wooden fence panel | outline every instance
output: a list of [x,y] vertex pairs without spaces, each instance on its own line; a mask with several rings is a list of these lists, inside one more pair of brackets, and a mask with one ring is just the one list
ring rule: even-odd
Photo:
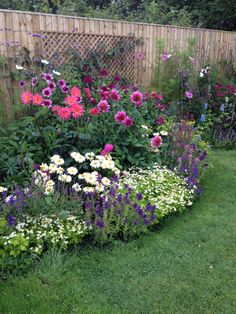
[[[140,23],[132,23],[121,21],[115,21],[98,19],[75,17],[16,11],[0,10],[0,55],[12,57],[16,51],[18,41],[22,47],[26,47],[33,55],[37,55],[43,57],[45,53],[42,49],[44,44],[43,39],[39,36],[45,33],[52,33],[78,34],[83,35],[90,34],[95,36],[116,37],[126,38],[132,35],[132,39],[143,39],[143,45],[136,46],[134,50],[134,59],[132,63],[133,78],[135,82],[147,86],[151,84],[157,64],[157,40],[162,39],[164,43],[164,50],[169,54],[174,47],[180,50],[188,48],[188,40],[194,37],[196,39],[195,54],[192,58],[199,59],[197,65],[199,68],[208,63],[212,63],[222,60],[232,60],[236,65],[236,32],[231,32],[181,27]],[[137,60],[137,53],[141,51],[144,56],[142,60]],[[59,45],[56,41],[54,45]]]

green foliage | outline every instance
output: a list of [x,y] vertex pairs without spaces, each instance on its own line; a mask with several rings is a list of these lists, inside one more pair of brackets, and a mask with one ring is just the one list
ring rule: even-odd
[[[178,99],[183,99],[186,90],[191,90],[194,88],[196,80],[195,60],[194,61],[195,54],[196,38],[190,38],[188,42],[188,48],[183,51],[176,50],[174,46],[171,51],[165,52],[164,49],[164,40],[157,40],[157,56],[156,58],[157,62],[156,66],[156,70],[153,81],[153,86],[157,87],[165,96],[165,98],[169,103]],[[167,60],[163,60],[163,55],[168,53]]]
[[[236,152],[214,151],[209,161],[214,166],[208,170],[204,182],[205,193],[191,209],[178,217],[170,217],[163,222],[162,228],[127,244],[120,241],[115,242],[112,246],[101,248],[79,248],[71,252],[49,251],[35,267],[31,267],[28,273],[23,276],[13,276],[5,280],[0,281],[0,296],[1,312],[14,314],[25,313],[92,313],[150,313],[157,312],[161,314],[168,313],[233,313],[235,308],[235,231],[235,204],[236,200],[235,187]],[[2,272],[2,277],[6,277],[6,272]],[[14,269],[19,269],[20,262]]]
[[11,0],[13,1],[0,0],[0,8],[7,9],[28,10],[28,11],[82,16],[100,18],[145,22],[152,23],[172,25],[187,26],[228,30],[235,30],[236,26],[235,4],[234,0],[227,0],[223,2],[219,0],[213,0],[209,1],[205,0],[189,1],[170,0],[166,1],[162,0],[158,1],[154,0],[121,0],[117,1],[105,0],[106,1],[88,0],[38,0]]

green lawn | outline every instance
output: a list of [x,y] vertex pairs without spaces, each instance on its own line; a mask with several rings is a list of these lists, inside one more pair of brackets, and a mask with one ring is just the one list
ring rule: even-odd
[[50,313],[168,313],[231,313],[236,313],[236,275],[235,271],[236,257],[235,243],[236,233],[236,151],[218,151],[213,153],[209,161],[212,165],[207,172],[203,181],[204,194],[191,210],[182,215],[169,218],[163,225],[161,230],[127,244],[118,242],[112,248],[102,249],[85,249],[81,252],[77,251],[72,255],[50,254],[44,258],[41,264],[24,277],[15,277],[5,282],[0,283],[0,313]]

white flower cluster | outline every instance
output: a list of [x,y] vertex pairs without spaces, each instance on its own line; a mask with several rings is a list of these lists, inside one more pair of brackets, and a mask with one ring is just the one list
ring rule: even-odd
[[141,192],[145,201],[152,204],[156,205],[158,210],[163,216],[173,212],[182,211],[187,206],[191,206],[194,196],[194,190],[190,190],[188,189],[186,181],[178,176],[173,172],[166,168],[162,168],[156,164],[153,168],[147,169],[132,169],[122,180],[121,186],[127,184],[137,192]]
[[[54,192],[55,180],[65,184],[72,183],[72,189],[77,192],[82,191],[86,193],[95,191],[100,192],[104,192],[104,187],[110,185],[110,179],[106,177],[101,177],[99,180],[99,174],[98,169],[103,170],[111,170],[115,174],[120,175],[120,170],[116,167],[112,158],[108,153],[106,156],[96,155],[92,152],[89,152],[84,155],[78,152],[72,152],[70,155],[75,162],[79,164],[83,164],[84,162],[88,162],[89,166],[96,171],[79,173],[79,169],[75,166],[71,166],[67,168],[63,168],[64,160],[59,155],[55,155],[50,158],[51,163],[49,165],[45,163],[41,164],[40,170],[35,171],[35,184],[44,188],[46,195],[50,194]],[[83,182],[76,182],[76,178]],[[54,182],[52,179],[53,176]],[[85,186],[90,185],[92,186]]]
[[86,224],[77,217],[73,215],[69,215],[67,218],[61,219],[54,215],[49,216],[45,215],[41,215],[37,217],[32,217],[24,215],[21,222],[20,222],[14,227],[12,232],[2,237],[3,248],[5,252],[11,256],[17,256],[23,251],[29,251],[37,254],[41,254],[45,246],[48,247],[57,245],[65,249],[71,244],[77,244],[86,232]]
[[206,68],[202,68],[199,74],[199,75],[202,79],[205,75],[207,75],[210,70],[210,67],[208,66],[204,67]]

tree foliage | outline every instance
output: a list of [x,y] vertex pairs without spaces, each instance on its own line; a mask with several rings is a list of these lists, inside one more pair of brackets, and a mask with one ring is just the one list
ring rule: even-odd
[[40,12],[58,14],[67,14],[81,16],[103,18],[127,20],[128,21],[136,21],[152,23],[166,24],[184,26],[189,26],[227,30],[236,30],[236,4],[235,0],[183,0],[94,0],[13,0],[9,1],[5,0],[0,0],[0,8],[5,9],[24,10],[36,12]]

